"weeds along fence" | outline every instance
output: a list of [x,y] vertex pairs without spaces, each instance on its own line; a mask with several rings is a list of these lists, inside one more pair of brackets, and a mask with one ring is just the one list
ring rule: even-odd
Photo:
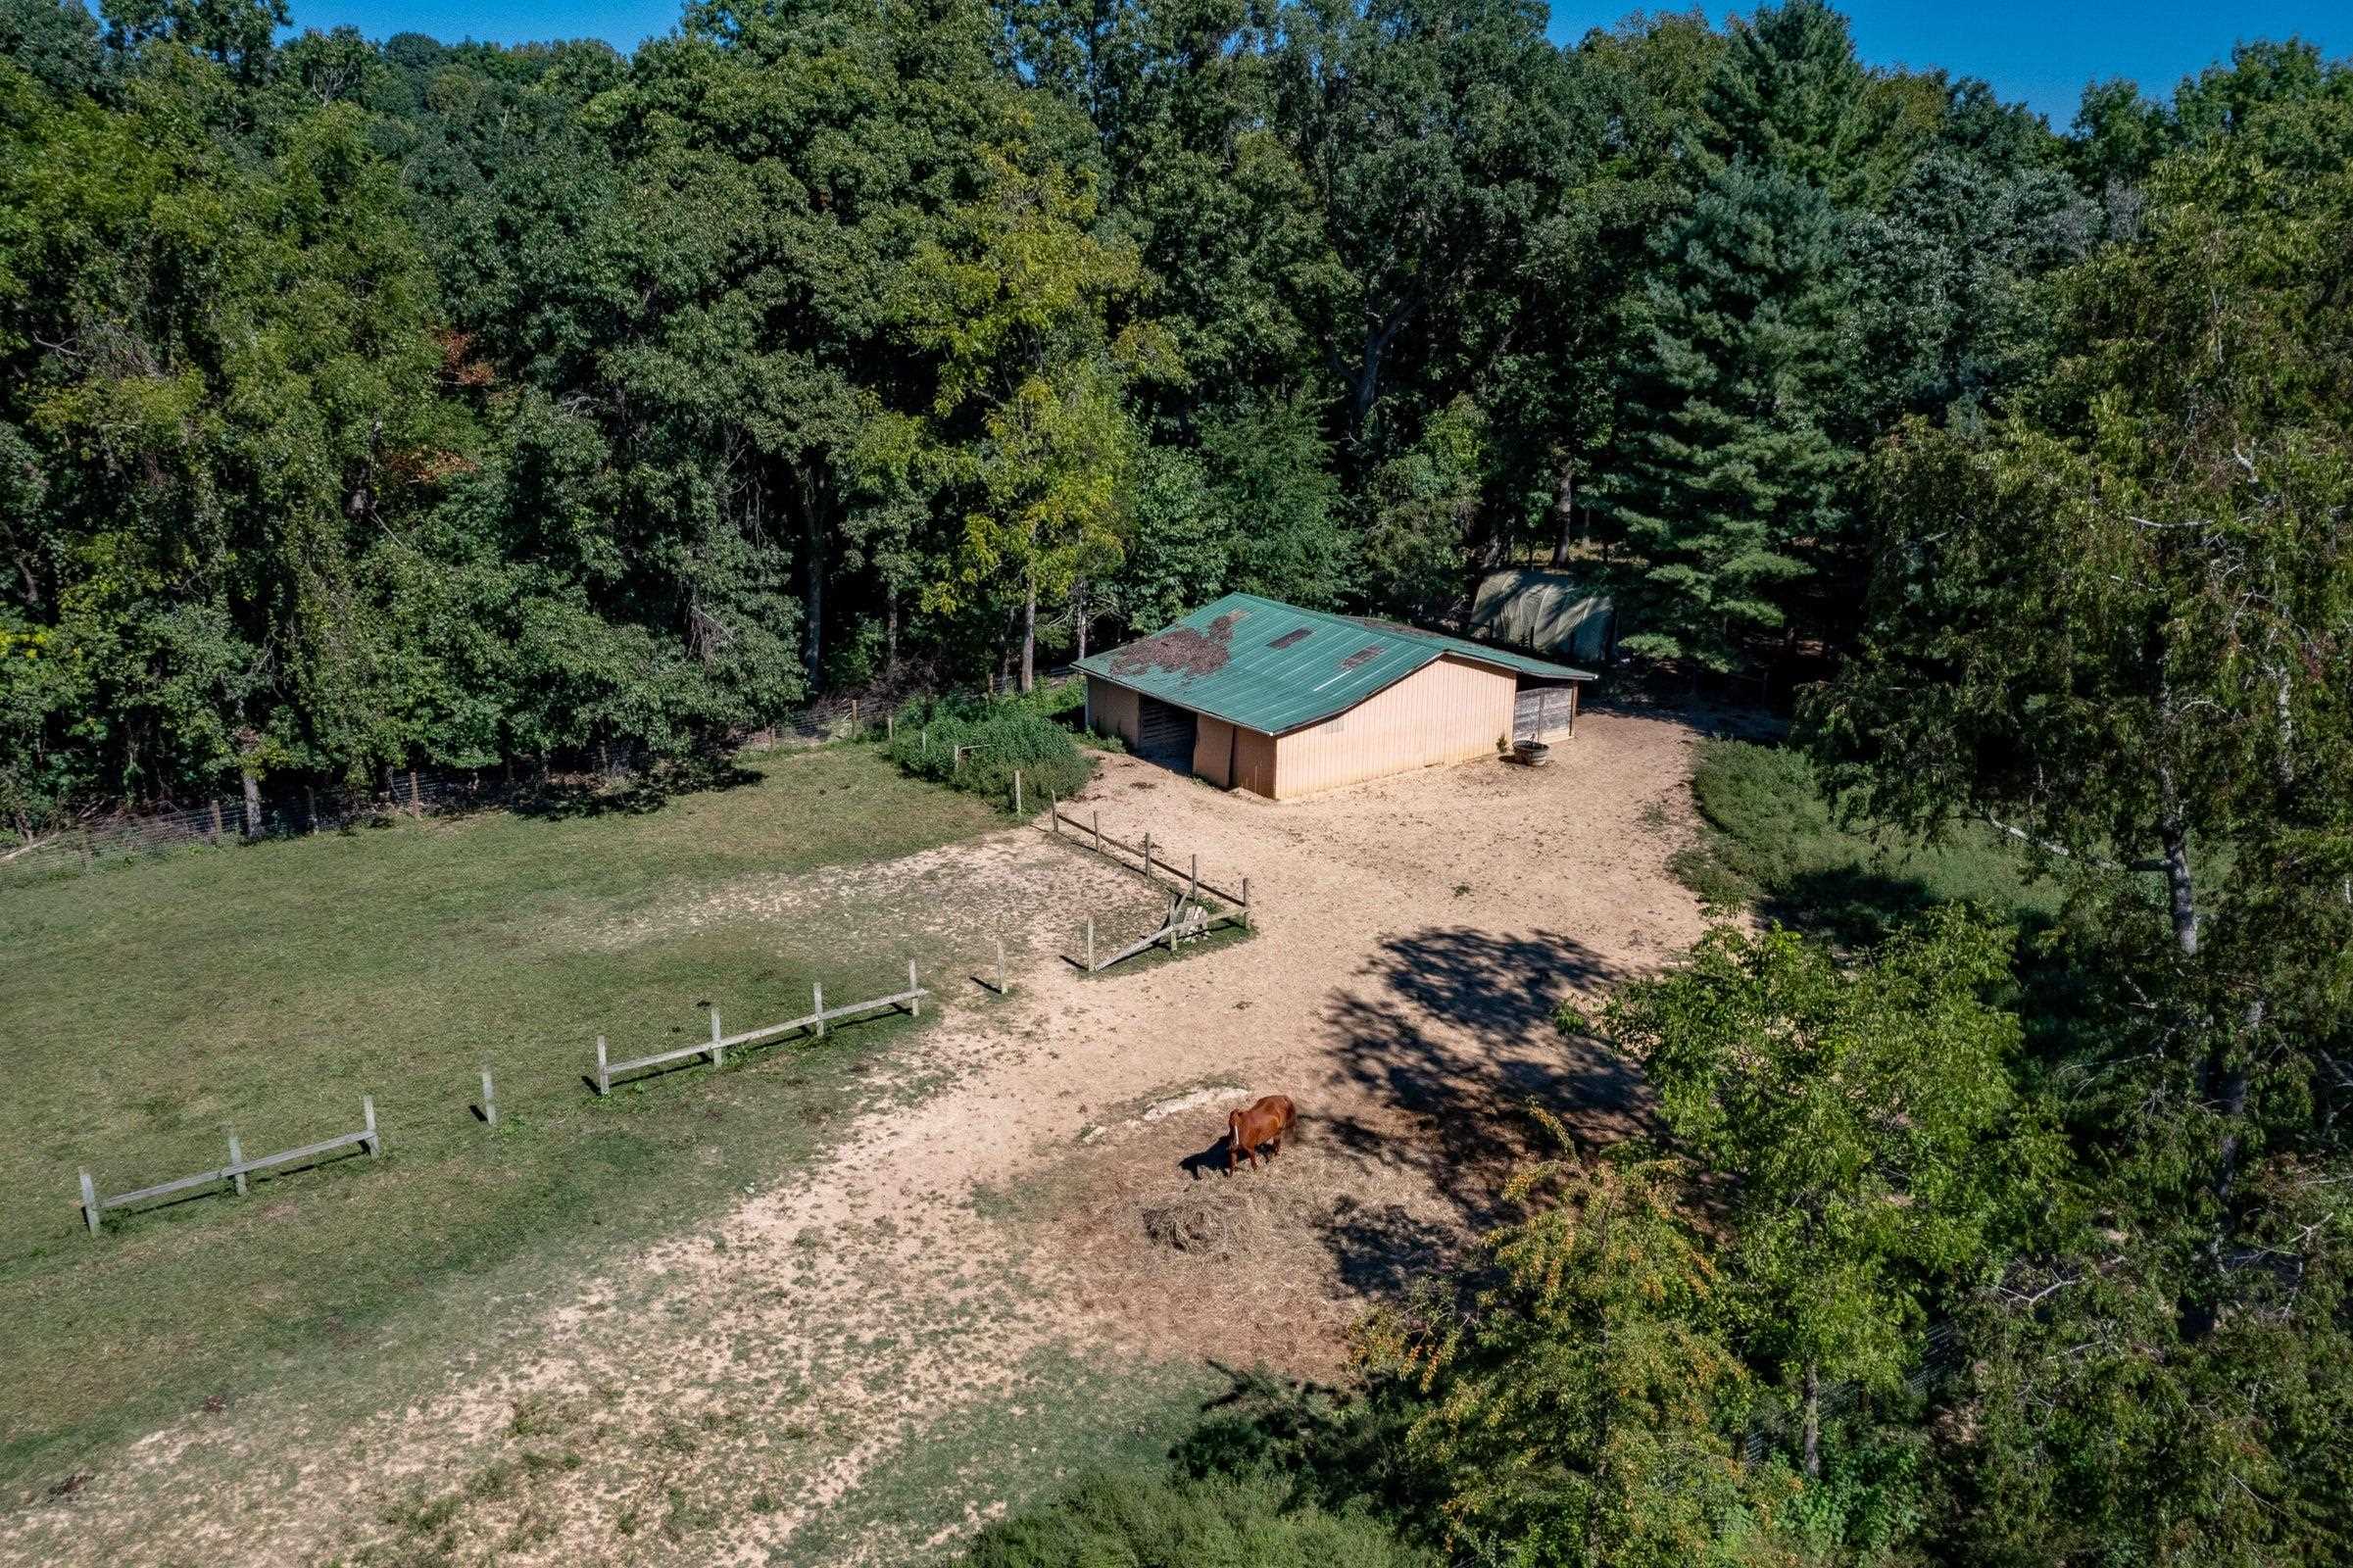
[[[581,781],[596,785],[646,774],[650,758],[632,742],[613,741],[572,749],[536,765],[512,761],[478,769],[424,765],[386,768],[362,788],[268,779],[249,792],[227,777],[220,794],[191,804],[168,803],[156,809],[113,812],[12,836],[0,829],[0,873],[44,876],[93,866],[97,861],[239,840],[299,836],[406,815],[417,817],[521,804]],[[890,733],[898,707],[924,690],[878,685],[856,696],[829,697],[735,740],[731,750],[740,755]],[[995,696],[1002,683],[992,676],[987,689]]]
[[[462,769],[423,766],[384,770],[372,786],[364,788],[305,786],[272,790],[266,799],[224,794],[191,807],[98,818],[35,835],[14,848],[0,850],[0,870],[40,872],[92,864],[96,861],[246,839],[293,837],[405,815],[417,817],[485,808],[545,795],[553,775],[516,779],[515,769]],[[626,747],[598,748],[561,774],[564,779],[601,781],[635,776],[643,762]]]
[[[1094,918],[1085,921],[1079,955],[1069,960],[1090,975],[1164,945],[1173,956],[1181,943],[1204,938],[1220,925],[1250,931],[1254,919],[1250,877],[1240,877],[1238,892],[1201,879],[1199,854],[1189,854],[1186,865],[1179,866],[1145,829],[1135,845],[1103,831],[1099,812],[1091,811],[1083,822],[1051,797],[1047,817],[1049,831],[1083,850],[1103,856],[1125,869],[1140,873],[1170,894],[1170,903],[1158,928],[1110,950],[1100,946]],[[1201,902],[1204,893],[1232,906],[1212,913]]]

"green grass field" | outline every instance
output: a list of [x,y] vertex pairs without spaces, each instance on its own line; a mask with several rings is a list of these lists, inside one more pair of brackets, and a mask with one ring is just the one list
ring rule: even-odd
[[1752,907],[1767,918],[1847,942],[1871,942],[1886,934],[1890,925],[1935,905],[1967,902],[2031,928],[2046,924],[2059,913],[2061,891],[2050,882],[2030,880],[2025,858],[1991,830],[1969,826],[1935,844],[1901,832],[1843,823],[1818,787],[1810,762],[1795,750],[1718,738],[1701,747],[1691,787],[1703,822],[1699,839],[1677,855],[1673,869],[1702,899],[1727,908]]
[[[0,1481],[60,1469],[98,1444],[266,1381],[278,1369],[386,1331],[406,1308],[539,1251],[603,1244],[663,1225],[809,1152],[858,1105],[876,1054],[911,1027],[903,1016],[836,1028],[825,1042],[762,1052],[715,1076],[703,1066],[597,1101],[581,1083],[601,1031],[619,1059],[706,1038],[714,998],[730,1032],[808,1011],[812,980],[836,1003],[901,989],[911,956],[937,985],[956,956],[881,941],[891,910],[864,931],[760,920],[668,921],[647,917],[733,878],[872,863],[1004,825],[990,804],[903,777],[870,747],[843,747],[754,761],[751,780],[638,812],[537,819],[497,812],[139,861],[0,891],[0,1036],[9,1085],[0,1107],[0,1359],[12,1382],[0,1418]],[[387,1150],[256,1182],[245,1199],[206,1195],[117,1218],[97,1241],[82,1231],[74,1171],[87,1164],[108,1194],[221,1165],[229,1123],[251,1156],[355,1128],[363,1092],[373,1095]],[[482,1061],[496,1067],[502,1125],[490,1131],[470,1112]]]

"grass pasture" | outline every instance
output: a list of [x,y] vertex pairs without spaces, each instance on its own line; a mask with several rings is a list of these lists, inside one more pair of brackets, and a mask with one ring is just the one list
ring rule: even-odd
[[2018,848],[1989,829],[1968,823],[1937,843],[1894,830],[1846,825],[1821,791],[1809,760],[1793,748],[1716,738],[1701,746],[1691,786],[1702,821],[1699,837],[1676,856],[1674,873],[1704,901],[1728,908],[1753,908],[1767,918],[1848,942],[1873,942],[1901,920],[1936,905],[1966,902],[2029,927],[2045,925],[2059,913],[2062,892],[2049,881],[2034,880]]
[[[363,1343],[438,1290],[552,1249],[624,1239],[775,1175],[875,1092],[862,1080],[910,1023],[901,1015],[834,1027],[828,1037],[629,1087],[599,1102],[582,1084],[600,1031],[621,1058],[706,1038],[713,999],[730,1033],[809,1011],[812,981],[836,1004],[902,989],[909,957],[953,1000],[963,955],[907,936],[906,910],[876,905],[850,922],[678,917],[714,887],[881,861],[975,835],[1005,820],[988,803],[907,779],[871,749],[852,746],[755,760],[741,783],[646,809],[550,819],[489,812],[135,862],[0,891],[0,1033],[9,1088],[0,1104],[0,1358],[12,1381],[0,1423],[0,1481],[47,1474],[136,1424],[227,1400],[292,1361]],[[372,1093],[387,1152],[257,1179],[244,1200],[207,1193],[118,1217],[96,1241],[81,1231],[74,1169],[88,1164],[108,1194],[221,1165],[229,1123],[251,1156],[350,1130]],[[501,1126],[489,1130],[470,1112],[484,1060],[497,1072]]]

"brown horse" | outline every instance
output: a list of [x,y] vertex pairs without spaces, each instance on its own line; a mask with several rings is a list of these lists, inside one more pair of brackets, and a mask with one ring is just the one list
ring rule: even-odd
[[1280,1094],[1261,1098],[1246,1109],[1238,1109],[1230,1113],[1226,1155],[1229,1176],[1236,1168],[1239,1158],[1247,1156],[1254,1168],[1259,1165],[1259,1147],[1268,1146],[1270,1157],[1280,1152],[1281,1141],[1292,1129],[1296,1121],[1296,1110],[1292,1101]]

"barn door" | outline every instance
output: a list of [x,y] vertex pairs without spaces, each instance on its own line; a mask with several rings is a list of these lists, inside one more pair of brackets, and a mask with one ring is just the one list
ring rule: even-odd
[[1515,698],[1514,740],[1541,740],[1547,734],[1570,727],[1574,714],[1574,696],[1570,688],[1544,687],[1521,690]]
[[1192,711],[1146,696],[1140,699],[1138,755],[1150,760],[1187,772],[1192,768],[1195,748],[1197,717]]

